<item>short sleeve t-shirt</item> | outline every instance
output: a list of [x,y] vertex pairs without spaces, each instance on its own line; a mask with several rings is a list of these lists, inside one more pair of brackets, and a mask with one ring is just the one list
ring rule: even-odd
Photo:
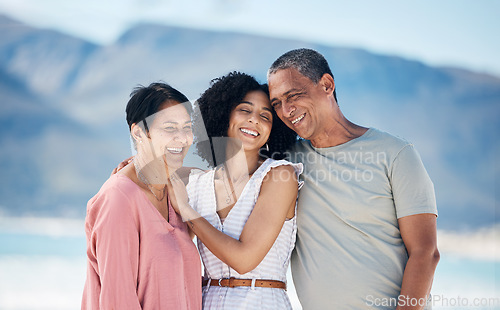
[[371,308],[394,309],[396,305],[376,307],[384,301],[397,298],[400,292],[404,269],[408,258],[407,252],[399,231],[398,218],[416,214],[427,213],[437,214],[434,188],[418,154],[411,143],[371,127],[364,135],[340,145],[326,148],[315,148],[307,140],[299,141],[290,154],[290,161],[303,163],[304,171],[301,177],[305,183],[299,196],[297,219],[298,228],[296,246],[292,258],[292,272],[299,299],[304,309],[362,309]]

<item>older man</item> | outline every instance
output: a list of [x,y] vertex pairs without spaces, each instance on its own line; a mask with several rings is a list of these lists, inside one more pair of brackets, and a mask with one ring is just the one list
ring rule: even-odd
[[417,152],[411,143],[374,128],[366,128],[350,122],[342,113],[337,102],[334,77],[325,58],[315,50],[299,49],[285,53],[274,62],[268,72],[271,103],[281,120],[305,139],[298,143],[291,153],[290,160],[304,163],[303,179],[305,184],[300,194],[298,212],[298,234],[296,246],[292,259],[292,274],[299,298],[304,309],[365,309],[369,308],[396,309],[422,309],[430,306],[428,302],[433,277],[439,258],[436,242],[436,223],[437,211],[433,186]]

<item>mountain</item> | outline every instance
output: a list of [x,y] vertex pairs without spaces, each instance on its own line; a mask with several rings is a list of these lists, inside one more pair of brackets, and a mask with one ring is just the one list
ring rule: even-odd
[[0,155],[2,174],[0,178],[0,209],[3,214],[84,216],[86,202],[99,188],[120,161],[130,156],[130,146],[124,111],[131,90],[139,84],[145,85],[162,79],[182,91],[194,101],[208,86],[210,80],[235,69],[249,73],[264,82],[267,68],[279,55],[293,48],[308,47],[318,50],[327,58],[335,76],[339,104],[347,117],[355,123],[378,128],[405,138],[416,145],[435,185],[440,216],[438,222],[441,228],[460,229],[488,226],[496,223],[496,183],[499,173],[496,155],[500,151],[497,134],[500,130],[500,78],[457,68],[440,68],[395,56],[379,55],[358,49],[321,45],[305,42],[227,32],[219,32],[146,24],[139,24],[128,30],[113,44],[100,46],[55,31],[34,28],[0,15],[0,27],[6,35],[0,36],[0,140],[3,146]]

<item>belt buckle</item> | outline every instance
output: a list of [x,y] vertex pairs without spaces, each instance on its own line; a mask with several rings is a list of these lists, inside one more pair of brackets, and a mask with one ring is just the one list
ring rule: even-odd
[[220,288],[221,287],[223,286],[221,282],[221,281],[226,280],[228,280],[228,285],[227,283],[226,287],[231,287],[231,288],[235,287],[234,285],[234,281],[235,277],[232,277],[228,278],[221,278],[218,280],[218,284]]

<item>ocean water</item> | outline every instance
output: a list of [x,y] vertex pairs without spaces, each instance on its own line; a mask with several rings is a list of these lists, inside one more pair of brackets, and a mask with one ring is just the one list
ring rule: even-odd
[[[0,310],[71,309],[79,309],[86,272],[85,241],[82,221],[50,219],[0,219]],[[432,292],[433,296],[433,309],[500,309],[500,262],[497,255],[482,257],[476,255],[472,258],[450,250],[450,245],[446,244],[444,254],[441,250],[441,260],[436,271]],[[292,284],[288,292],[295,310],[301,309]],[[486,240],[485,247],[492,247]],[[493,239],[494,245],[499,240]],[[290,284],[292,277],[288,274]]]

